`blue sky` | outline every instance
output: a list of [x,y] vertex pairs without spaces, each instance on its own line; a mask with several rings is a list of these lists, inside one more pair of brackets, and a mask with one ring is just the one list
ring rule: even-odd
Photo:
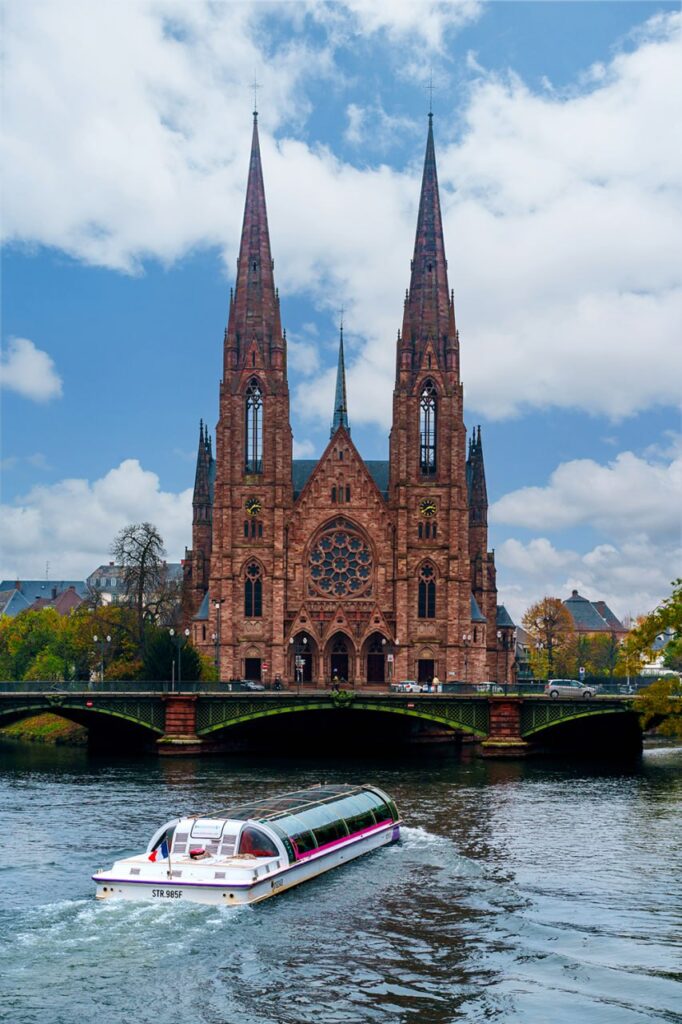
[[344,306],[351,425],[355,442],[367,458],[386,458],[395,347],[412,250],[431,78],[446,249],[461,338],[466,423],[482,425],[491,511],[490,544],[496,548],[500,595],[517,619],[529,602],[546,593],[605,598],[619,615],[642,613],[657,604],[680,569],[680,116],[680,18],[677,5],[652,3],[413,3],[349,0],[345,3],[235,4],[140,2],[98,6],[75,0],[7,0],[4,15],[4,231],[2,317],[2,576],[63,578],[80,578],[102,561],[119,526],[146,518],[158,523],[174,560],[190,541],[190,506],[199,417],[216,424],[222,338],[241,222],[249,147],[253,72],[258,76],[262,152],[275,270],[289,342],[295,455],[314,458],[326,444],[331,416],[340,306]]

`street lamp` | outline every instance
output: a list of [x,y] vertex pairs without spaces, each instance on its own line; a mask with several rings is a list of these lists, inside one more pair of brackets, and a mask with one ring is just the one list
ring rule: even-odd
[[95,644],[100,643],[100,681],[104,682],[105,649],[105,644],[110,644],[112,639],[110,635],[103,636],[99,637],[97,634],[93,635],[93,640]]
[[[177,648],[178,658],[178,667],[177,676],[178,688],[181,684],[181,651],[190,636],[190,631],[188,627],[182,632],[177,633],[172,627],[169,631],[170,638]],[[172,689],[175,689],[173,676],[171,681]],[[174,668],[174,662],[172,667]]]
[[388,683],[390,687],[393,680],[394,658],[394,648],[390,642],[388,642],[386,638],[382,638],[382,645],[383,651],[386,661],[388,672]]
[[470,633],[464,633],[462,636],[462,641],[464,649],[464,673],[465,677],[464,682],[468,683],[468,649],[471,643],[472,637]]
[[297,690],[299,694],[302,681],[303,669],[305,662],[305,656],[307,649],[308,638],[304,635],[300,641],[291,637],[289,641],[290,645],[293,645],[294,657],[294,671]]

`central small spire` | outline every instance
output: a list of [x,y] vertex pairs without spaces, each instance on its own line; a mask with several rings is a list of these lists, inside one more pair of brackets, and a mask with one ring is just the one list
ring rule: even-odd
[[336,386],[334,412],[332,425],[330,433],[331,438],[342,425],[350,435],[350,428],[348,419],[344,354],[343,339],[343,321],[341,321]]

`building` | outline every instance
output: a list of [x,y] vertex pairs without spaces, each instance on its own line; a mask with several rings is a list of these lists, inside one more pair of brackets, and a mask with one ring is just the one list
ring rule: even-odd
[[54,607],[61,614],[67,614],[82,603],[87,595],[87,589],[85,581],[52,581],[48,580],[10,581],[0,581],[0,614],[12,617],[26,610],[39,610],[45,607]]
[[[103,604],[118,604],[125,596],[125,589],[123,575],[123,567],[111,561],[106,565],[100,565],[88,576],[86,582],[88,590],[91,594],[98,594]],[[166,563],[168,581],[180,583],[183,577],[183,567],[181,563]]]
[[624,638],[628,631],[604,601],[591,602],[579,594],[577,590],[573,590],[571,597],[563,601],[563,605],[569,612],[572,618],[576,632],[582,635],[615,634],[618,639]]
[[499,680],[512,673],[512,621],[498,610],[494,554],[487,549],[487,493],[480,427],[468,438],[464,422],[459,340],[453,296],[448,284],[431,113],[429,123],[411,275],[396,344],[396,371],[388,461],[365,461],[353,443],[348,415],[342,328],[330,441],[319,460],[292,460],[286,332],[282,329],[270,244],[256,112],[237,272],[223,344],[223,365],[215,446],[201,423],[194,492],[192,548],[186,552],[184,588],[186,614],[196,645],[218,663],[221,677],[301,679],[322,685],[336,676],[357,686],[396,679]]

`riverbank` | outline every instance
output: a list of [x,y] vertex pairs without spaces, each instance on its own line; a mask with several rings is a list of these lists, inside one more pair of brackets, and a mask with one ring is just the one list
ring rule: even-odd
[[45,744],[59,746],[82,747],[87,745],[88,739],[88,733],[87,729],[54,714],[46,713],[40,715],[20,720],[0,730],[0,739],[26,743]]

